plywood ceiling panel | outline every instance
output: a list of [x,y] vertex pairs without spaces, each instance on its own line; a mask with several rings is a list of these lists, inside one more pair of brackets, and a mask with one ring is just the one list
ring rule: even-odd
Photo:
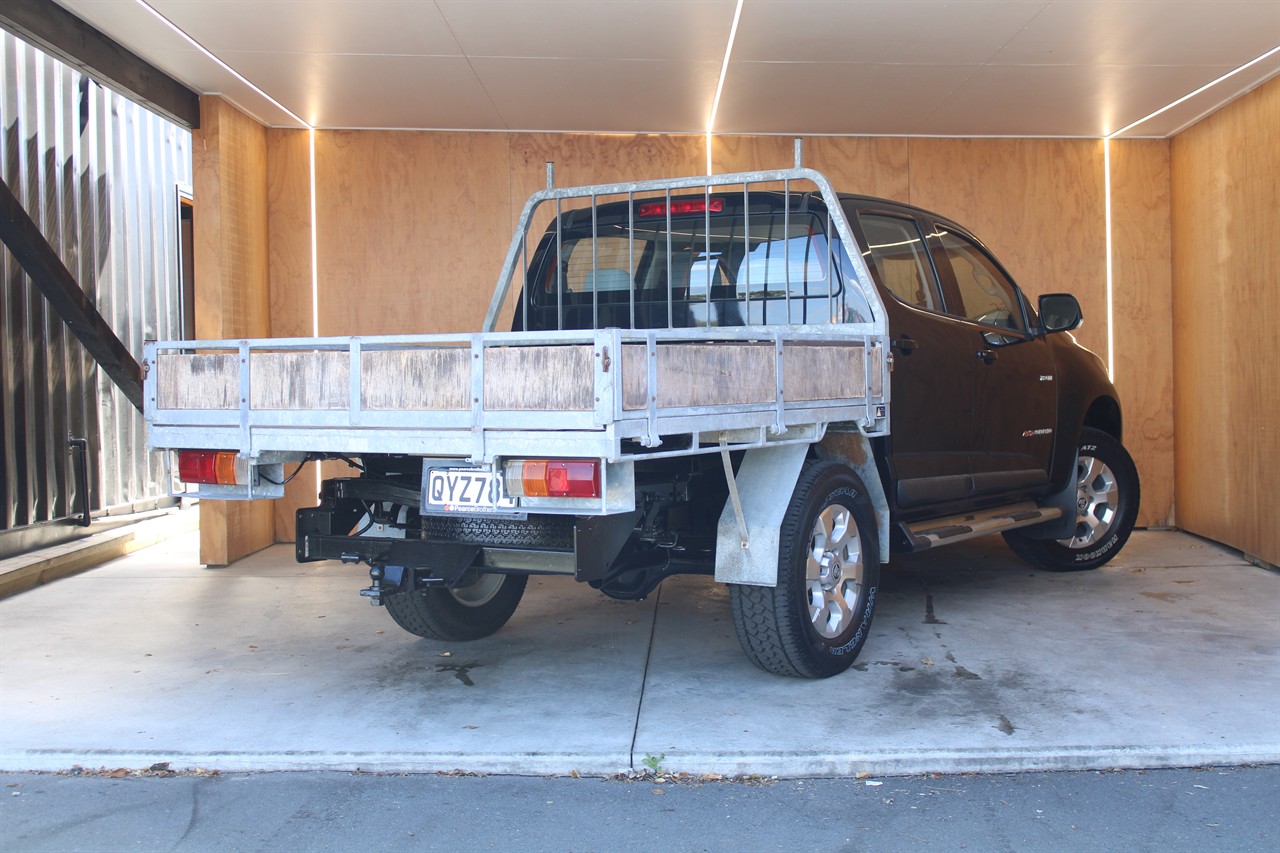
[[[201,93],[220,93],[270,125],[299,125],[289,112],[321,127],[702,133],[706,128],[737,0],[150,0],[155,9],[283,106],[277,106],[158,22],[137,0],[56,0],[68,9]],[[1135,121],[1280,45],[1280,0],[745,0],[715,130],[722,133],[938,135],[1101,136]],[[1128,135],[1168,135],[1280,72],[1280,54],[1134,130]]]

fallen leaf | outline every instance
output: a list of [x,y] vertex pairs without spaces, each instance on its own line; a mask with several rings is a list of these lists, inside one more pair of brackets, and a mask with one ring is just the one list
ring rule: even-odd
[[662,789],[654,789],[650,792],[655,795],[663,795],[667,792]]
[[856,779],[864,779],[869,778],[871,774],[867,771],[863,771],[856,774]]
[[465,729],[474,730],[479,728],[479,726],[475,725],[467,725],[462,727]]

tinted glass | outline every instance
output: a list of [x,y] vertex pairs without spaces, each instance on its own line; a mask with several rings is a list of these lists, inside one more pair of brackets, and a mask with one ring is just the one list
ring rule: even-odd
[[1024,330],[1022,314],[1015,287],[989,257],[977,246],[958,235],[939,230],[938,236],[940,244],[953,272],[962,302],[961,306],[952,306],[950,313],[955,313],[978,322],[1006,329]]
[[941,312],[941,303],[922,236],[913,220],[879,214],[859,214],[859,220],[868,243],[871,260],[883,285],[903,303]]
[[[666,216],[636,218],[629,238],[626,223],[599,221],[594,246],[590,229],[566,229],[560,247],[560,276],[556,270],[553,245],[544,241],[536,286],[530,288],[533,305],[530,328],[601,328],[610,326],[644,328],[855,322],[871,316],[860,290],[844,288],[839,272],[832,274],[832,248],[825,237],[826,217],[807,212],[753,209],[748,218],[739,211],[710,216],[673,216],[668,232]],[[557,309],[557,281],[564,282]]]

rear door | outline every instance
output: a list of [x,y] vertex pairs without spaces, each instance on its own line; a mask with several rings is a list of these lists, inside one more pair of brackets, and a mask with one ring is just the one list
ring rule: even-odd
[[964,499],[971,494],[970,455],[974,442],[974,365],[956,356],[970,349],[969,341],[974,332],[971,324],[946,314],[941,290],[923,234],[915,218],[898,211],[850,210],[860,229],[869,267],[883,293],[894,358],[891,386],[892,419],[888,458],[896,486],[894,504],[904,508]]

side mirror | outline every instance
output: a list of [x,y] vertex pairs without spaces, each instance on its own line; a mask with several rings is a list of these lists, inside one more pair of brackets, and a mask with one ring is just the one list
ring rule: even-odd
[[1083,316],[1079,303],[1075,296],[1069,293],[1043,294],[1039,299],[1039,312],[1042,325],[1046,333],[1054,333],[1074,330],[1083,324]]

